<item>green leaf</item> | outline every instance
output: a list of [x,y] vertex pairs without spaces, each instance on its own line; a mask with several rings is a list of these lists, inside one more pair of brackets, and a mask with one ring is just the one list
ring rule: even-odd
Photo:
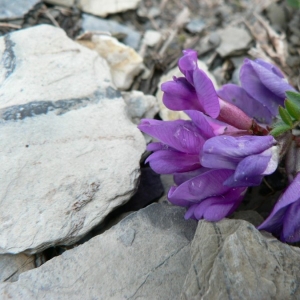
[[270,134],[274,136],[275,137],[276,137],[290,130],[291,129],[290,126],[289,126],[285,124],[282,125],[277,127],[275,127],[275,128],[271,130]]
[[300,119],[300,108],[293,102],[289,100],[286,100],[285,103],[285,107],[290,116],[291,116],[295,119],[299,121]]
[[293,122],[288,112],[281,106],[279,106],[279,112],[280,116],[285,123],[291,127],[293,126]]
[[288,5],[290,5],[292,7],[296,8],[300,8],[300,0],[287,0]]
[[300,107],[300,93],[299,93],[292,91],[286,91],[286,95],[288,100],[292,101],[294,104]]

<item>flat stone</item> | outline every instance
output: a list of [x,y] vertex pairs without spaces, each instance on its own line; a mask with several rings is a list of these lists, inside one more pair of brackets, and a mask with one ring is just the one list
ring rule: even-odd
[[[189,119],[189,117],[182,111],[177,111],[169,110],[164,104],[162,100],[163,98],[163,93],[161,90],[161,86],[164,82],[173,80],[173,76],[179,77],[183,77],[183,75],[180,71],[178,67],[174,67],[176,68],[171,69],[168,73],[162,76],[158,85],[158,89],[156,95],[159,105],[159,110],[160,108],[159,114],[162,120],[166,120],[164,121],[170,120],[185,119]],[[205,63],[199,60],[198,61],[198,67],[204,71],[212,81],[216,89],[217,89],[217,84],[215,79],[213,75],[209,72]]]
[[135,30],[132,29],[126,26],[120,24],[112,20],[108,20],[93,16],[86,14],[82,14],[82,28],[85,32],[89,31],[93,32],[94,31],[102,31],[111,33],[113,36],[121,33],[125,35],[124,39],[122,39],[122,42],[127,45],[137,50],[139,46],[141,38],[141,34]]
[[100,0],[79,0],[78,5],[81,10],[85,12],[93,14],[101,17],[105,17],[109,14],[113,14],[133,9],[137,8],[138,5],[141,0],[116,0],[112,1]]
[[186,28],[189,32],[194,33],[200,33],[204,30],[206,26],[205,22],[201,19],[199,18],[195,18],[197,19],[192,19],[186,26]]
[[300,279],[300,249],[296,247],[292,247],[280,242],[269,234],[265,233],[261,233],[252,225],[246,221],[225,219],[219,222],[213,223],[203,221],[199,222],[191,248],[192,256],[192,266],[186,278],[181,299],[255,299],[299,299],[300,295],[299,281]]
[[34,256],[28,256],[22,253],[16,255],[6,254],[0,255],[0,282],[12,282],[17,281],[20,274],[24,272],[35,268]]
[[225,57],[231,55],[236,55],[248,49],[249,49],[252,38],[248,31],[242,28],[231,27],[227,27],[227,28],[218,31],[218,33],[221,38],[221,43],[216,50],[221,57]]
[[153,30],[147,30],[144,35],[143,41],[146,45],[150,47],[154,47],[161,39],[162,38],[162,34],[160,32]]
[[54,258],[38,268],[21,274],[18,281],[14,283],[0,283],[0,299],[6,299],[64,299],[176,299],[180,299],[181,290],[187,273],[190,267],[190,244],[194,234],[197,222],[193,220],[186,221],[183,217],[185,210],[179,207],[156,204],[152,204],[144,209],[129,215],[115,226],[101,235],[95,237],[84,244],[66,252],[59,256]]
[[132,84],[134,79],[144,68],[143,60],[141,56],[132,48],[125,45],[121,43],[116,39],[112,37],[105,35],[99,35],[95,34],[91,36],[90,40],[77,40],[80,44],[85,46],[98,52],[98,54],[106,60],[110,67],[113,82],[117,88],[121,90],[125,90],[129,88]]
[[36,4],[40,2],[40,0],[0,0],[0,20],[12,19],[16,19],[21,18],[33,8]]
[[58,5],[70,7],[74,5],[75,4],[75,0],[44,0],[44,2],[55,5]]
[[157,98],[151,95],[146,95],[142,92],[133,90],[134,91],[126,92],[122,92],[122,95],[128,108],[128,113],[131,119],[135,124],[139,124],[141,119],[144,118],[148,118],[152,119],[158,113],[159,109]]
[[18,31],[0,38],[0,52],[5,63],[0,74],[0,123],[2,138],[0,142],[0,200],[2,208],[0,212],[0,253],[39,252],[50,246],[73,244],[103,220],[113,209],[129,200],[135,190],[139,175],[139,160],[145,148],[143,136],[127,116],[125,103],[120,94],[113,86],[108,65],[97,53],[79,45],[68,38],[63,30],[47,25],[42,25]]

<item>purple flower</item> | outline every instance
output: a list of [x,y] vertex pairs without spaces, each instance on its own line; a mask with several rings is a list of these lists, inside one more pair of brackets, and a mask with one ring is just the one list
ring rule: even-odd
[[278,115],[278,105],[284,105],[285,95],[285,91],[294,90],[294,88],[288,84],[280,70],[271,64],[258,59],[254,61],[245,58],[240,74],[241,87],[231,84],[224,85],[218,92],[219,97],[224,100],[235,105],[242,110],[248,115],[255,118],[258,122],[269,124],[272,122],[272,118]]
[[172,110],[194,110],[202,112],[211,117],[227,123],[237,128],[250,131],[254,121],[239,108],[221,99],[219,99],[216,91],[211,81],[205,73],[197,67],[197,55],[196,51],[190,50],[185,50],[183,57],[180,58],[177,65],[185,77],[173,78],[173,81],[169,81],[162,84],[161,88],[164,93],[163,98],[164,105]]
[[272,233],[280,237],[283,242],[295,242],[300,241],[300,173],[298,173],[292,182],[278,201],[274,207],[271,213],[267,219],[257,228],[260,230],[264,230]]
[[277,146],[275,146],[277,142],[272,136],[243,136],[239,137],[227,136],[216,136],[206,141],[203,147],[201,161],[202,166],[209,168],[234,170],[233,174],[224,181],[224,185],[235,187],[259,185],[264,175],[273,173],[277,169],[279,155]]
[[176,110],[197,110],[203,112],[212,117],[215,118],[220,114],[220,106],[217,94],[211,81],[205,73],[197,67],[197,52],[192,50],[185,50],[182,58],[180,58],[178,64],[179,68],[185,77],[173,78],[173,80],[162,84],[161,88],[164,93],[163,98],[164,103],[169,109]]
[[170,202],[176,205],[187,207],[188,209],[185,215],[185,219],[192,218],[199,220],[203,218],[209,221],[218,221],[232,213],[242,201],[246,188],[233,188],[223,185],[224,181],[233,174],[233,170],[217,170],[202,168],[196,171],[184,174],[175,175],[174,180],[179,186],[172,186],[168,194],[168,198]]
[[149,144],[147,149],[150,151],[154,151],[154,153],[150,155],[146,161],[150,163],[150,165],[154,171],[160,174],[170,174],[180,172],[185,172],[197,169],[201,167],[199,158],[199,154],[206,139],[201,134],[200,130],[197,127],[192,121],[179,120],[173,121],[161,121],[149,119],[143,119],[138,127],[142,131],[158,139],[161,142]]
[[142,131],[154,137],[160,141],[158,142],[149,144],[147,148],[148,151],[153,151],[154,153],[149,156],[146,162],[149,162],[153,170],[160,174],[168,174],[186,172],[195,170],[201,167],[200,160],[200,153],[205,142],[209,138],[217,135],[218,134],[239,132],[236,128],[211,118],[198,111],[185,111],[191,117],[191,121],[182,120],[170,121],[161,121],[149,119],[143,119],[138,127]]

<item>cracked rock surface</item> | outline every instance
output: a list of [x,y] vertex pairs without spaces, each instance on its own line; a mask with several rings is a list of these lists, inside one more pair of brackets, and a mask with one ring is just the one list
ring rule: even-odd
[[68,245],[74,243],[104,219],[106,215],[116,207],[128,201],[135,190],[140,171],[138,162],[146,146],[143,136],[127,116],[126,105],[119,92],[113,86],[108,65],[97,53],[79,45],[68,38],[63,30],[47,25],[42,25],[13,33],[0,38],[0,52],[4,66],[0,72],[0,128],[1,132],[0,147],[0,177],[1,181],[0,200],[0,253],[16,253],[25,252],[29,254],[39,252],[51,246],[61,244]]
[[225,219],[216,223],[211,223],[204,221],[199,222],[191,248],[192,263],[183,288],[182,298],[187,300],[200,299],[206,300],[215,299],[300,299],[300,294],[299,284],[300,280],[299,269],[300,260],[299,256],[300,252],[299,248],[289,246],[280,242],[269,234],[263,235],[252,225],[246,221]]
[[0,282],[13,282],[18,280],[18,278],[19,274],[24,272],[35,268],[34,257],[35,256],[28,256],[22,253],[20,254],[14,255],[8,254],[0,255]]
[[54,258],[38,268],[22,274],[17,282],[0,284],[0,297],[18,299],[178,299],[187,273],[190,267],[190,243],[193,237],[197,223],[193,220],[186,221],[183,219],[184,209],[177,207],[159,204],[153,204],[143,209],[130,215],[115,226],[101,235],[95,237],[83,245],[65,252],[60,256]]

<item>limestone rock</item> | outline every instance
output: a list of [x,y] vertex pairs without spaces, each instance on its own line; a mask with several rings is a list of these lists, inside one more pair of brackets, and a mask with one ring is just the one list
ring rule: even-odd
[[39,0],[0,0],[0,20],[13,19],[21,18],[38,3],[41,1]]
[[[161,118],[166,121],[169,120],[185,119],[189,119],[187,115],[184,112],[180,111],[174,111],[167,109],[162,100],[163,98],[163,93],[161,90],[161,84],[167,81],[172,81],[173,76],[179,77],[183,77],[183,75],[180,71],[178,67],[174,67],[176,68],[171,69],[168,73],[161,77],[160,81],[158,85],[158,90],[156,94],[156,96],[158,100],[160,112],[159,113]],[[198,61],[198,67],[204,71],[212,81],[215,87],[216,88],[217,88],[217,84],[215,80],[213,75],[209,72],[205,63],[199,60]]]
[[18,281],[14,283],[0,283],[0,299],[7,299],[71,299],[179,299],[180,294],[187,272],[190,267],[190,241],[192,240],[197,222],[193,220],[186,221],[183,217],[184,209],[178,207],[153,204],[144,209],[131,214],[115,226],[101,235],[95,237],[84,244],[66,252],[34,270],[21,274]]
[[139,4],[140,0],[116,0],[112,1],[102,0],[79,0],[79,7],[82,11],[93,14],[98,16],[105,17],[109,14],[113,14],[137,8],[138,4]]
[[135,76],[139,74],[144,68],[143,60],[141,56],[133,49],[121,43],[116,39],[110,36],[93,34],[90,39],[90,41],[84,40],[78,40],[79,43],[85,46],[95,50],[99,53],[98,54],[106,60],[110,67],[113,82],[118,89],[124,90],[128,89],[131,85],[133,81]]
[[221,43],[219,46],[216,50],[220,56],[225,57],[231,55],[239,54],[244,51],[248,49],[249,49],[252,38],[248,31],[242,28],[231,27],[227,27],[227,28],[218,31],[218,33],[221,38]]
[[86,14],[82,14],[82,28],[84,32],[98,32],[100,31],[105,32],[109,32],[113,36],[124,35],[122,42],[127,45],[137,50],[139,46],[141,38],[141,34],[137,31],[133,29],[114,21],[101,18]]
[[35,256],[28,256],[22,253],[20,254],[14,255],[8,254],[0,255],[0,282],[13,282],[18,280],[19,274],[23,273],[24,272],[35,268],[34,257]]
[[1,132],[0,147],[0,200],[2,208],[0,212],[0,253],[38,252],[57,244],[72,244],[103,220],[108,213],[128,200],[135,190],[139,174],[139,160],[145,148],[145,142],[140,132],[127,116],[125,103],[120,94],[112,84],[108,64],[97,53],[79,45],[68,38],[63,30],[46,25],[18,31],[0,38],[0,51],[4,65],[0,74],[0,127]]
[[224,300],[229,299],[251,299],[255,300],[266,299],[299,299],[300,295],[299,281],[300,277],[299,267],[300,263],[300,249],[283,244],[269,234],[262,234],[252,225],[246,221],[226,219],[216,223],[212,223],[204,221],[199,222],[195,236],[191,246],[192,258],[192,266],[188,274],[183,288],[182,299],[186,299],[190,300],[195,299],[220,299]]
[[142,92],[133,90],[135,91],[126,92],[122,92],[122,95],[128,107],[128,113],[133,123],[138,124],[142,118],[154,118],[154,116],[158,113],[159,109],[158,103],[156,97],[155,97],[151,95],[146,95]]

